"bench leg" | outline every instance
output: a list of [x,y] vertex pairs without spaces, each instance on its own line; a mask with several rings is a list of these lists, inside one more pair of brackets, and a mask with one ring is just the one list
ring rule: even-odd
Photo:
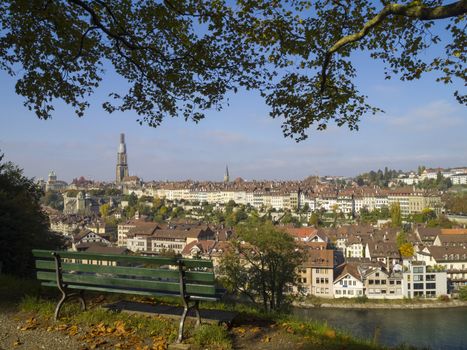
[[77,297],[80,301],[81,305],[81,308],[84,312],[86,309],[86,302],[84,298],[84,291],[81,290],[80,292],[76,293],[67,294],[64,290],[60,290],[62,291],[62,296],[56,307],[54,315],[54,320],[57,321],[59,317],[60,311],[65,301],[73,297]]
[[185,302],[184,310],[183,311],[180,322],[177,343],[181,343],[183,339],[183,334],[184,326],[186,319],[188,313],[190,309],[194,309],[197,320],[196,323],[196,327],[200,326],[201,324],[201,318],[199,308],[199,301],[195,301],[193,305],[191,306],[190,307],[188,302]]
[[86,311],[87,308],[86,303],[84,296],[84,290],[80,290],[78,297],[81,303],[82,310],[85,311]]
[[177,343],[181,343],[183,338],[183,334],[184,326],[186,318],[189,308],[187,304],[185,304],[183,312],[181,318],[179,327],[179,331],[177,341]]
[[194,308],[197,319],[196,323],[196,327],[200,326],[201,324],[201,318],[199,308],[199,301],[195,301],[195,305],[194,303],[193,308]]
[[63,304],[67,298],[67,295],[64,293],[63,293],[61,298],[56,307],[54,315],[54,321],[56,321],[58,320],[60,311],[63,305]]

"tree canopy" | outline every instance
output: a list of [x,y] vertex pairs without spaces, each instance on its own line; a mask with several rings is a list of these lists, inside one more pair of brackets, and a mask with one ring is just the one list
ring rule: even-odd
[[[179,117],[197,122],[204,118],[206,109],[222,109],[227,93],[241,88],[258,89],[271,109],[270,117],[283,119],[283,134],[298,140],[305,139],[310,126],[323,131],[331,121],[357,130],[361,116],[380,110],[368,103],[366,94],[360,91],[355,81],[357,72],[351,56],[354,51],[361,51],[384,63],[386,78],[397,77],[403,80],[419,79],[426,72],[437,71],[437,80],[447,84],[456,80],[465,81],[465,14],[467,10],[467,0],[448,2],[441,0],[402,0],[398,2],[357,0],[216,0],[108,1],[98,0],[10,0],[0,3],[0,68],[17,79],[16,92],[25,97],[25,105],[43,119],[51,117],[56,100],[62,100],[73,107],[78,116],[82,116],[89,105],[88,96],[94,93],[104,76],[104,70],[113,70],[129,83],[127,91],[113,91],[103,106],[108,112],[133,110],[140,116],[138,121],[156,127],[167,117]],[[432,33],[435,22],[441,21],[443,36]],[[445,53],[424,54],[433,46],[440,46]],[[466,104],[467,97],[455,91],[459,103]]]
[[27,275],[32,273],[34,260],[31,253],[31,249],[55,249],[63,247],[63,240],[58,236],[49,232],[47,215],[42,211],[40,203],[42,192],[31,179],[26,178],[20,169],[11,162],[2,162],[3,155],[0,155],[0,264],[3,272],[18,275]]
[[265,310],[280,310],[287,302],[285,293],[293,287],[298,285],[298,279],[296,268],[302,263],[304,258],[303,251],[290,235],[276,228],[269,222],[250,222],[240,225],[236,227],[237,239],[231,241],[232,248],[223,255],[220,266],[220,270],[223,277],[223,283],[230,290],[249,297],[254,302],[260,302]]

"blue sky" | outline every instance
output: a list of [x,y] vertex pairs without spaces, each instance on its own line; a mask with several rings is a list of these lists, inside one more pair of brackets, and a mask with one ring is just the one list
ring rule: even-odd
[[146,180],[221,180],[227,163],[233,178],[240,176],[246,179],[302,179],[309,175],[338,175],[353,176],[359,173],[386,166],[404,170],[414,169],[419,165],[448,167],[467,166],[467,110],[457,103],[452,94],[455,88],[435,82],[434,75],[426,75],[423,79],[413,82],[401,82],[397,80],[385,81],[381,64],[371,60],[363,54],[354,54],[360,91],[368,95],[371,103],[385,110],[385,114],[363,118],[358,132],[334,126],[323,132],[311,131],[309,139],[299,143],[282,136],[280,120],[273,120],[268,115],[269,109],[257,93],[241,91],[235,95],[229,95],[229,104],[220,112],[209,112],[206,119],[198,124],[177,119],[168,119],[157,129],[138,125],[132,112],[108,114],[99,106],[113,86],[125,87],[125,83],[113,74],[108,74],[98,92],[90,98],[91,106],[83,118],[77,118],[70,107],[58,103],[52,120],[40,121],[22,105],[23,99],[14,92],[14,79],[0,71],[0,101],[2,108],[0,115],[0,148],[7,158],[20,166],[28,177],[45,178],[50,170],[55,170],[59,178],[68,181],[79,176],[99,180],[113,180],[120,132],[126,133],[130,174],[139,176]]

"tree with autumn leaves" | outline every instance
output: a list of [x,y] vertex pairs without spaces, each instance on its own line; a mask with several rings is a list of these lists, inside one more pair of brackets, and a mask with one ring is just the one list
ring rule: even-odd
[[401,254],[402,258],[412,258],[415,253],[414,247],[412,243],[408,242],[407,235],[405,232],[402,231],[397,234],[396,238],[396,242],[398,247],[399,253]]
[[290,235],[274,226],[270,222],[250,221],[236,227],[237,238],[232,241],[231,249],[224,253],[220,266],[223,284],[230,291],[245,296],[251,301],[260,304],[264,310],[278,310],[284,307],[289,301],[286,293],[298,285],[297,267],[303,262],[304,256],[300,247]]

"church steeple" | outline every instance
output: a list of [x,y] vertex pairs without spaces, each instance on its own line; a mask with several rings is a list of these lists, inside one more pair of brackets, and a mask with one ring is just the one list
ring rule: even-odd
[[125,138],[124,133],[120,134],[120,142],[117,155],[116,176],[116,183],[118,184],[122,182],[123,178],[129,176],[128,169],[127,158],[126,149]]
[[230,181],[229,176],[229,172],[227,164],[226,167],[224,175],[224,183],[228,183]]

